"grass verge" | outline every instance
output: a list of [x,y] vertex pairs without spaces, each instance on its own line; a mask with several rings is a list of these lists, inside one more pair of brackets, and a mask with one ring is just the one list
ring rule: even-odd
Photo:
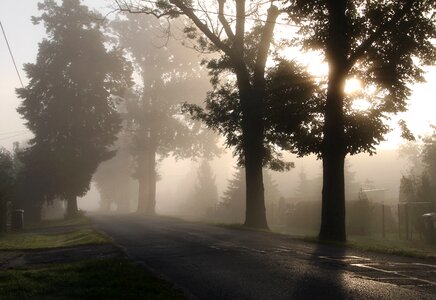
[[401,240],[395,235],[389,236],[386,238],[382,238],[379,236],[349,236],[348,241],[344,243],[329,241],[320,241],[317,237],[316,232],[307,230],[293,231],[286,230],[282,228],[271,228],[271,230],[260,230],[247,227],[242,224],[216,223],[212,225],[220,227],[239,230],[251,230],[263,232],[269,232],[277,234],[287,235],[306,242],[326,244],[335,246],[346,247],[359,250],[375,252],[385,254],[391,254],[419,258],[429,258],[436,259],[436,244],[431,244],[423,240]]
[[436,244],[429,244],[428,242],[421,240],[408,240],[390,239],[386,239],[370,237],[363,237],[351,236],[347,242],[347,246],[363,250],[405,256],[411,257],[426,258],[436,258]]
[[73,218],[54,219],[52,220],[44,220],[40,222],[36,223],[25,224],[25,229],[47,228],[58,227],[72,226],[83,225],[91,224],[91,220],[87,217],[83,215],[81,215]]
[[324,241],[320,241],[317,237],[316,232],[312,231],[292,231],[274,228],[273,231],[282,234],[292,235],[297,238],[308,242],[328,244],[336,246],[347,247],[359,250],[375,252],[385,254],[391,254],[419,258],[436,258],[436,244],[431,244],[423,240],[400,240],[397,235],[390,235],[383,239],[380,235],[374,236],[363,236],[349,235],[346,243]]
[[0,236],[0,250],[22,250],[43,249],[47,249],[63,247],[69,247],[82,245],[107,243],[108,239],[103,235],[90,228],[78,229],[73,231],[61,233],[48,233],[44,234],[28,233],[10,233]]
[[0,299],[98,299],[186,299],[182,292],[176,289],[170,284],[153,276],[141,268],[124,259],[106,259],[102,260],[94,260],[65,264],[52,264],[24,270],[10,270],[0,271]]

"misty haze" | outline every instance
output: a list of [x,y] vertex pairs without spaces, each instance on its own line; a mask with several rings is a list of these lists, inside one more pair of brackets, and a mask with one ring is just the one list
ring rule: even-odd
[[436,26],[434,1],[237,1],[47,0],[23,4],[5,0],[0,11],[1,32],[0,53],[1,111],[0,130],[0,299],[423,299],[434,299],[436,292],[436,106],[432,96],[436,82]]

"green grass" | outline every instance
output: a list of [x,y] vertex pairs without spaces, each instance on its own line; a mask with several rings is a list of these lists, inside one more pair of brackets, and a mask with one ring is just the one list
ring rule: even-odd
[[71,226],[84,225],[91,224],[91,220],[85,216],[81,215],[73,218],[54,219],[52,220],[44,220],[38,223],[25,224],[25,229],[45,228],[58,227]]
[[159,279],[137,266],[123,259],[106,259],[102,260],[83,261],[76,263],[47,265],[25,270],[10,270],[0,271],[0,299],[10,300],[19,299],[67,299],[138,299],[186,299],[182,293],[174,288],[171,284]]
[[411,257],[424,258],[436,258],[436,244],[430,244],[422,239],[408,240],[400,240],[397,234],[391,234],[386,236],[386,238],[382,238],[381,235],[358,236],[349,234],[347,243],[331,242],[320,242],[317,237],[317,232],[308,230],[286,230],[282,228],[274,228],[273,231],[278,233],[292,235],[300,239],[308,242],[329,244],[332,245],[348,247],[355,249],[380,253],[392,254]]
[[398,237],[388,237],[386,240],[380,237],[376,237],[350,236],[346,246],[350,246],[354,248],[370,251],[414,257],[427,258],[436,258],[436,244],[430,244],[423,240],[399,240]]
[[40,234],[32,233],[10,233],[0,236],[0,250],[19,250],[42,249],[77,246],[82,245],[107,243],[108,239],[103,235],[92,229],[79,229],[73,231],[61,233]]

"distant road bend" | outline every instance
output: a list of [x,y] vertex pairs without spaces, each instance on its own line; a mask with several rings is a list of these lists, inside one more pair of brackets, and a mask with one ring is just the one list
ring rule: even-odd
[[253,231],[237,230],[196,223],[187,222],[167,217],[157,217],[149,219],[131,215],[117,216],[93,215],[98,228],[113,238],[116,243],[123,247],[130,258],[147,266],[155,272],[168,279],[186,291],[195,299],[339,299],[436,299],[436,261],[369,253],[307,243],[285,236]]

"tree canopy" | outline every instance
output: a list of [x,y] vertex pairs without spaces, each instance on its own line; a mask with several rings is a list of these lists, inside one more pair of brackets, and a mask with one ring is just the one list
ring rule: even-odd
[[[265,102],[268,95],[266,88],[266,66],[270,48],[273,41],[274,32],[276,21],[281,11],[273,2],[269,3],[241,1],[230,3],[219,1],[210,7],[202,2],[188,2],[176,0],[155,2],[140,2],[138,6],[132,5],[123,1],[116,1],[121,10],[158,16],[172,18],[183,15],[191,21],[183,26],[186,37],[192,40],[195,48],[204,52],[218,52],[219,57],[209,60],[207,64],[215,89],[209,96],[206,113],[197,107],[192,106],[187,109],[199,119],[226,136],[227,145],[236,146],[236,150],[240,163],[244,165],[246,174],[246,217],[245,224],[252,227],[267,228],[264,195],[262,168],[265,162],[272,162],[273,167],[282,168],[288,166],[273,157],[278,154],[265,138]],[[258,17],[266,11],[266,19],[255,24],[253,30],[249,29],[253,20],[252,16]],[[225,78],[231,78],[228,82]],[[225,106],[224,110],[219,106]]]
[[125,110],[124,117],[126,129],[131,141],[131,152],[136,167],[135,176],[139,180],[138,210],[154,215],[155,206],[157,173],[159,161],[171,155],[178,157],[190,157],[202,151],[203,144],[216,141],[202,139],[202,143],[195,140],[208,135],[199,126],[181,114],[180,106],[183,101],[190,101],[198,103],[204,96],[209,85],[203,69],[195,62],[198,60],[196,52],[182,45],[179,42],[161,35],[172,23],[166,23],[151,16],[127,14],[111,22],[112,31],[116,37],[116,41],[123,47],[132,59],[136,70],[141,80],[135,90],[131,90],[126,96]]
[[14,189],[16,173],[13,161],[12,155],[4,148],[0,148],[0,233],[5,232],[7,228],[7,202],[12,199]]
[[[406,110],[406,100],[411,95],[408,84],[423,80],[423,65],[435,63],[436,50],[432,42],[436,32],[434,13],[435,5],[434,1],[378,1],[318,0],[314,1],[300,0],[289,0],[287,11],[291,20],[300,27],[299,36],[294,41],[303,48],[321,52],[329,66],[329,72],[325,87],[325,107],[323,111],[322,131],[318,131],[320,143],[316,151],[323,160],[322,222],[319,236],[323,239],[346,240],[345,221],[344,162],[346,154],[354,154],[364,151],[373,153],[377,144],[384,139],[384,135],[389,129],[385,122],[390,115]],[[361,80],[364,86],[360,94],[368,103],[369,109],[357,111],[353,106],[356,95],[347,95],[344,91],[346,80],[354,77]]]
[[31,19],[36,24],[41,23],[45,26],[47,37],[40,43],[36,63],[25,65],[25,70],[30,81],[25,88],[17,89],[17,95],[24,100],[18,110],[26,121],[26,125],[34,135],[30,142],[29,159],[39,162],[40,170],[50,175],[50,186],[46,186],[46,193],[69,200],[69,212],[74,214],[77,209],[76,197],[83,195],[88,191],[91,178],[99,163],[112,157],[114,153],[109,147],[113,144],[120,127],[120,118],[115,109],[115,99],[112,95],[120,95],[131,83],[131,67],[125,60],[120,49],[115,48],[107,49],[99,15],[91,11],[78,0],[64,1],[59,5],[56,1],[47,0],[37,5],[42,14]]

